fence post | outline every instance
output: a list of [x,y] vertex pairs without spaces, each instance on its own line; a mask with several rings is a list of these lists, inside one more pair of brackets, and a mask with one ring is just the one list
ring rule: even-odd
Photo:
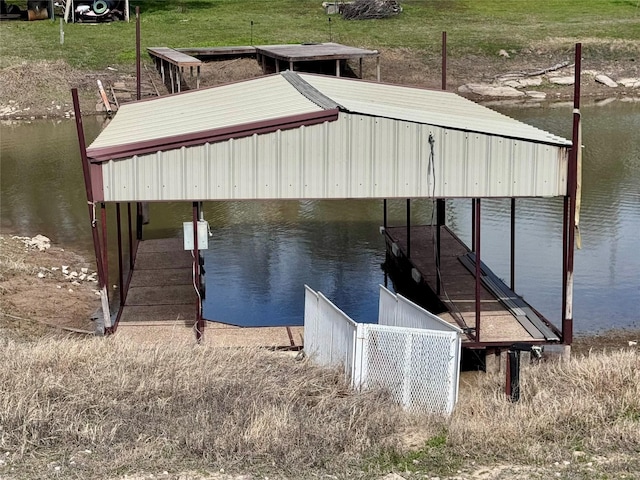
[[365,342],[367,330],[366,325],[358,323],[356,327],[354,342],[353,366],[352,373],[352,388],[360,390],[362,389],[366,382],[367,369],[366,348]]

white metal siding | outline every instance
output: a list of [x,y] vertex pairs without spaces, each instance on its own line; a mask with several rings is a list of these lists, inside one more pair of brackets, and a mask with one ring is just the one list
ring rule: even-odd
[[428,140],[430,133],[434,138],[435,196],[440,197],[517,197],[565,195],[568,148],[546,144],[450,129],[372,116],[341,113],[337,121],[260,135],[145,155],[103,163],[105,201],[170,200],[283,199],[312,198],[414,198],[431,196],[434,186],[428,167],[430,151]]

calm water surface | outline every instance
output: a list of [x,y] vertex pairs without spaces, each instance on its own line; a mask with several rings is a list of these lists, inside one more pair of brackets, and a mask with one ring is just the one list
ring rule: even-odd
[[[303,284],[321,291],[358,321],[374,321],[377,315],[378,284],[383,283],[384,242],[378,231],[382,220],[382,201],[205,202],[205,218],[210,222],[213,235],[205,255],[207,287],[205,314],[209,319],[239,324],[266,325],[303,323]],[[592,106],[583,107],[585,147],[581,220],[582,246],[575,256],[575,331],[585,333],[611,328],[640,328],[640,134],[640,104],[617,102],[604,107]],[[74,121],[45,121],[1,125],[0,218],[2,233],[33,235],[41,233],[62,244],[91,254],[91,240]],[[560,317],[561,293],[561,199],[529,199],[518,201],[517,227],[516,290],[557,325]],[[483,200],[483,258],[500,277],[509,278],[509,200]],[[504,113],[568,138],[571,130],[571,108],[498,108]],[[181,235],[181,222],[191,220],[191,204],[152,204],[150,225],[146,226],[145,238]],[[471,211],[468,199],[448,202],[447,223],[469,244]],[[412,201],[412,223],[430,223],[432,201],[421,199]],[[389,225],[403,225],[405,216],[405,201],[389,201]],[[88,117],[84,122],[89,142],[98,134],[101,120]]]

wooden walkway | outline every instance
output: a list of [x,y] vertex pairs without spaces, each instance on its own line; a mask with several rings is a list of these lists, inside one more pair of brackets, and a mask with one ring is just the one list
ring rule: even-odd
[[[454,325],[476,329],[475,301],[475,276],[467,267],[469,250],[460,239],[447,228],[441,227],[441,288],[439,298],[449,311],[437,315]],[[540,343],[547,341],[558,341],[558,336],[544,324],[538,328],[518,311],[512,309],[487,284],[482,283],[480,288],[481,310],[480,340],[482,344],[500,344],[520,342]],[[422,287],[437,292],[437,285],[434,242],[436,233],[436,227],[426,226],[411,226],[410,231],[411,245],[409,262],[414,271],[414,281],[418,280]],[[406,259],[407,245],[407,227],[386,227],[384,234],[388,252],[398,260]],[[509,298],[516,299],[533,311],[527,303],[502,284],[505,289],[510,292]],[[472,335],[462,342],[474,343]],[[487,272],[489,268],[483,265],[483,272]],[[494,274],[493,281],[501,282]]]
[[[202,61],[196,58],[179,51],[166,47],[148,47],[147,49],[162,77],[163,83],[169,80],[170,84],[171,93],[180,92],[183,80],[182,78],[185,67],[189,67],[192,77],[193,75],[193,68],[196,67],[196,90],[200,85],[200,72]],[[165,73],[168,69],[168,75]]]
[[150,55],[160,58],[169,51],[204,60],[224,59],[246,57],[255,57],[262,68],[263,73],[278,73],[282,70],[316,71],[318,66],[329,65],[322,71],[330,69],[337,76],[343,75],[345,71],[344,66],[348,60],[358,61],[358,77],[363,79],[363,59],[368,58],[374,58],[376,62],[376,79],[380,82],[380,53],[376,50],[369,50],[330,42],[324,43],[273,45],[249,46],[198,47],[173,49],[162,47],[148,48]]
[[[181,238],[143,240],[139,245],[127,296],[116,331],[117,335],[128,337],[140,342],[170,342],[195,343],[195,328],[197,312],[197,295],[192,282],[192,257],[190,252],[184,251]],[[203,343],[218,347],[258,347],[296,349],[301,348],[303,339],[302,327],[283,327],[243,328],[216,322],[206,321]]]
[[363,74],[363,59],[369,57],[376,59],[376,79],[380,82],[380,73],[379,52],[375,50],[369,50],[333,43],[319,43],[317,44],[271,45],[256,46],[257,59],[265,73],[271,70],[271,63],[275,68],[275,72],[280,72],[281,68],[288,69],[292,71],[297,69],[302,71],[306,70],[299,64],[311,62],[335,62],[335,75],[340,77],[342,73],[342,64],[348,60],[359,60],[359,79]]

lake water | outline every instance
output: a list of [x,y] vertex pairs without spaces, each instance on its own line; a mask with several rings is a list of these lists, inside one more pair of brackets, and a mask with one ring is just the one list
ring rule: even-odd
[[[213,233],[205,257],[207,294],[204,307],[206,318],[230,323],[258,325],[302,324],[305,283],[320,291],[358,321],[373,321],[377,314],[378,285],[383,282],[384,243],[378,229],[382,222],[382,201],[205,202],[204,211]],[[640,328],[640,154],[640,103],[618,102],[605,106],[589,105],[582,108],[585,146],[581,219],[582,249],[575,252],[575,276],[574,329],[579,334],[613,328]],[[92,250],[85,195],[73,121],[45,120],[28,123],[3,123],[0,138],[0,223],[3,233],[48,235],[53,241],[91,255]],[[529,199],[517,201],[517,227],[516,290],[553,322],[559,325],[561,298],[561,199]],[[485,200],[483,204],[483,259],[500,277],[509,277],[509,200]],[[495,107],[504,113],[569,139],[571,131],[571,107],[567,105],[550,108]],[[191,220],[191,204],[152,204],[150,225],[145,226],[145,238],[181,235],[181,222]],[[470,242],[471,208],[469,200],[455,200],[447,204],[447,223],[464,241]],[[430,223],[432,201],[419,199],[412,202],[412,224]],[[389,201],[389,225],[404,225],[405,201]],[[83,120],[89,142],[99,133],[102,119],[89,116]]]

